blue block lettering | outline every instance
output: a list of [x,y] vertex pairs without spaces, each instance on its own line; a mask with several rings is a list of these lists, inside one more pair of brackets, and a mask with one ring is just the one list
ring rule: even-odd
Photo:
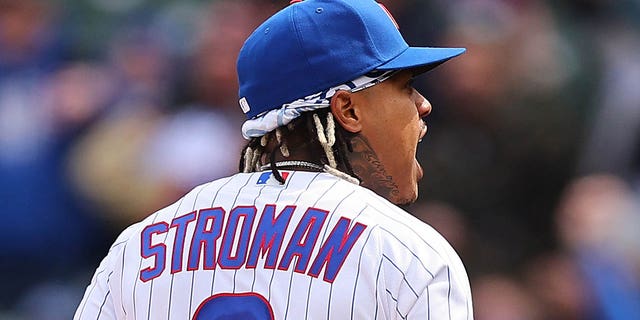
[[[188,263],[187,270],[192,271],[199,268],[201,252],[204,259],[203,266],[204,269],[209,270],[215,269],[216,257],[216,240],[220,237],[222,229],[222,224],[225,212],[221,207],[216,208],[204,209],[199,211],[198,219],[193,237]],[[211,221],[211,225],[208,230],[207,227],[209,221]]]
[[301,273],[305,273],[314,247],[321,229],[328,214],[328,211],[314,208],[308,208],[294,232],[277,269],[283,270],[287,270],[292,262],[294,256],[297,256],[298,258],[294,271]]
[[171,226],[172,228],[176,227],[176,231],[174,244],[172,258],[172,264],[171,273],[174,273],[182,271],[182,265],[183,259],[182,259],[187,226],[190,222],[194,221],[196,217],[196,213],[195,211],[177,218],[173,219]]
[[[235,208],[230,212],[222,241],[218,263],[221,268],[230,269],[238,269],[244,264],[246,257],[250,235],[257,210],[255,206],[240,206]],[[236,233],[241,218],[243,218],[242,222],[237,246],[235,256],[232,256],[232,251]]]
[[348,231],[351,220],[345,217],[341,217],[326,240],[323,244],[310,269],[308,274],[314,277],[318,276],[321,270],[325,265],[327,266],[324,275],[324,280],[328,282],[333,282],[353,246],[359,237],[366,228],[366,224],[357,223]]
[[154,224],[145,227],[141,234],[141,255],[144,259],[154,257],[154,262],[153,266],[144,269],[140,271],[140,279],[144,282],[148,281],[157,277],[165,270],[166,246],[161,243],[152,246],[152,236],[155,234],[167,233],[168,229],[168,224],[164,222],[160,223]]
[[265,206],[253,240],[246,266],[248,268],[256,268],[258,258],[266,253],[267,256],[264,267],[268,269],[274,269],[276,265],[277,260],[286,230],[288,226],[293,213],[296,207],[290,206],[285,207],[276,218],[275,216],[276,206],[271,204]]

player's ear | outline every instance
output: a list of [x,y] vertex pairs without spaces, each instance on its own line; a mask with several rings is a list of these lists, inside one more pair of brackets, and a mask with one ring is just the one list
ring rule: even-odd
[[353,133],[357,133],[362,130],[362,126],[360,113],[361,111],[352,100],[352,95],[349,91],[339,90],[331,97],[330,108],[335,120],[347,131]]

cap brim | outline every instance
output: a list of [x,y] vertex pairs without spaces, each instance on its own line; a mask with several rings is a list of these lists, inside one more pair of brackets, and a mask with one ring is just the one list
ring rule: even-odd
[[409,47],[408,49],[393,59],[377,67],[376,70],[390,70],[414,68],[420,68],[422,73],[423,72],[427,71],[450,59],[462,54],[466,51],[466,48],[453,48],[431,47]]

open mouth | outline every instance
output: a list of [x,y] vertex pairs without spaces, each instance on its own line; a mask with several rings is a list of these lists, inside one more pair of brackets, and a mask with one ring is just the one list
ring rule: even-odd
[[[420,121],[421,125],[421,128],[418,139],[418,144],[421,143],[428,130],[427,127],[426,123],[424,121]],[[415,160],[415,164],[417,173],[417,179],[418,181],[422,179],[423,175],[423,170],[416,156]]]
[[423,138],[426,134],[428,129],[426,123],[424,121],[420,121],[421,125],[421,130],[419,136],[418,143],[422,142]]

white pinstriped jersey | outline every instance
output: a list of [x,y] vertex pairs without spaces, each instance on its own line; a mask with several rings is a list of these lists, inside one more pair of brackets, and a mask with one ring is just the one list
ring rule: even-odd
[[326,173],[282,171],[287,180],[283,186],[275,182],[270,172],[238,174],[197,187],[178,201],[128,228],[119,236],[98,268],[73,319],[388,319],[473,319],[471,296],[467,274],[457,254],[435,230],[371,191]]

